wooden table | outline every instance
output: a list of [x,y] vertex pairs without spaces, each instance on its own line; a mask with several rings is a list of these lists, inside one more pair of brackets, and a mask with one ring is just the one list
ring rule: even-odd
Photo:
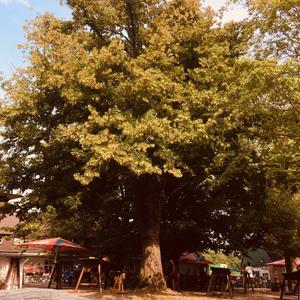
[[231,280],[230,275],[230,269],[226,268],[211,268],[212,270],[212,272],[208,288],[208,294],[209,292],[210,294],[213,283],[214,283],[214,290],[218,290],[217,289],[221,292],[225,292],[227,289],[229,293],[231,298],[233,297],[233,289]]
[[[78,259],[81,261],[82,269],[79,276],[75,289],[77,291],[80,286],[96,286],[99,288],[99,292],[102,292],[101,275],[101,260],[98,258],[85,258],[83,259]],[[96,267],[97,269],[97,282],[82,282],[83,276],[84,274],[88,272],[88,270],[92,268],[92,267]]]
[[300,269],[299,271],[286,273],[283,273],[283,280],[281,286],[281,290],[280,299],[283,299],[283,296],[285,288],[285,282],[291,280],[296,281],[296,285],[294,289],[293,294],[297,294],[295,293],[298,292],[298,300],[300,300]]

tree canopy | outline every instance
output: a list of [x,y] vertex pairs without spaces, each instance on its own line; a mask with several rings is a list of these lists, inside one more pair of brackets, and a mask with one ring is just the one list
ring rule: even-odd
[[[25,223],[20,226],[20,231],[27,235],[38,229],[44,232],[59,232],[90,244],[100,244],[102,248],[127,249],[142,249],[142,264],[141,277],[145,284],[161,288],[165,286],[162,274],[160,247],[161,240],[164,255],[177,255],[181,250],[229,249],[245,249],[255,243],[261,243],[272,226],[272,219],[280,210],[271,209],[279,198],[273,199],[272,192],[287,189],[292,198],[298,192],[299,135],[299,63],[292,54],[288,60],[280,60],[275,49],[272,55],[253,48],[256,32],[253,22],[265,31],[258,19],[220,24],[213,10],[201,6],[197,0],[162,1],[158,0],[68,0],[67,4],[72,10],[72,20],[60,20],[46,13],[27,24],[27,43],[22,48],[28,60],[28,67],[18,69],[11,80],[2,83],[8,97],[1,109],[2,133],[1,150],[2,158],[1,183],[8,189],[17,188],[27,193],[20,202],[5,206],[5,212],[15,210]],[[259,6],[250,6],[259,18],[270,17],[261,13]],[[296,197],[293,201],[292,210],[300,200]],[[45,220],[46,227],[40,227],[40,219]]]

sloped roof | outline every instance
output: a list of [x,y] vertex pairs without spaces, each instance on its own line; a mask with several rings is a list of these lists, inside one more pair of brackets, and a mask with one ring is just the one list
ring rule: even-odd
[[0,202],[6,202],[13,199],[20,198],[21,196],[22,195],[12,194],[8,193],[2,190],[0,190]]
[[258,248],[250,248],[247,253],[248,254],[244,256],[242,260],[242,265],[247,265],[248,261],[251,265],[251,266],[256,267],[265,265],[267,263],[271,262],[271,260],[268,254],[264,249]]
[[212,264],[214,263],[201,257],[195,253],[184,253],[180,256],[179,261],[181,263],[187,263],[198,264],[202,264],[207,265]]
[[19,223],[19,219],[14,215],[9,215],[7,216],[1,220],[0,221],[0,233],[8,233],[8,231],[4,228],[9,228],[13,229]]

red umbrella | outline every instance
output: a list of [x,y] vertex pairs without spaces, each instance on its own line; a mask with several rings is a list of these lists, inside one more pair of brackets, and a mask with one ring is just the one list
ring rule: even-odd
[[[266,264],[268,266],[285,266],[285,259],[281,259],[281,260],[274,261]],[[300,266],[300,257],[296,257],[298,258],[295,258],[295,262],[296,266]]]
[[185,253],[181,255],[179,259],[179,262],[184,263],[189,263],[200,264],[207,265],[212,264],[214,263],[208,260],[204,259],[201,258],[201,257],[194,253]]

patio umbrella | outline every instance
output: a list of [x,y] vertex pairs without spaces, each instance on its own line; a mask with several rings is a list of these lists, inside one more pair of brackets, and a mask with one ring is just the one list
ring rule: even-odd
[[78,244],[72,242],[59,237],[55,237],[57,238],[51,238],[31,241],[19,244],[20,247],[26,247],[32,249],[40,250],[40,249],[49,251],[51,250],[55,251],[55,261],[56,263],[57,259],[58,252],[75,251],[86,251],[87,249],[83,247]]
[[24,243],[19,244],[20,247],[25,247],[33,249],[42,249],[50,251],[52,250],[55,251],[55,255],[54,268],[52,271],[50,278],[50,281],[48,285],[48,288],[50,288],[53,278],[55,272],[57,275],[56,288],[62,287],[61,286],[61,269],[58,265],[60,264],[57,261],[58,253],[60,252],[73,251],[86,251],[87,249],[81,246],[80,245],[64,239],[58,237],[56,238],[51,238],[39,240],[35,240]]

